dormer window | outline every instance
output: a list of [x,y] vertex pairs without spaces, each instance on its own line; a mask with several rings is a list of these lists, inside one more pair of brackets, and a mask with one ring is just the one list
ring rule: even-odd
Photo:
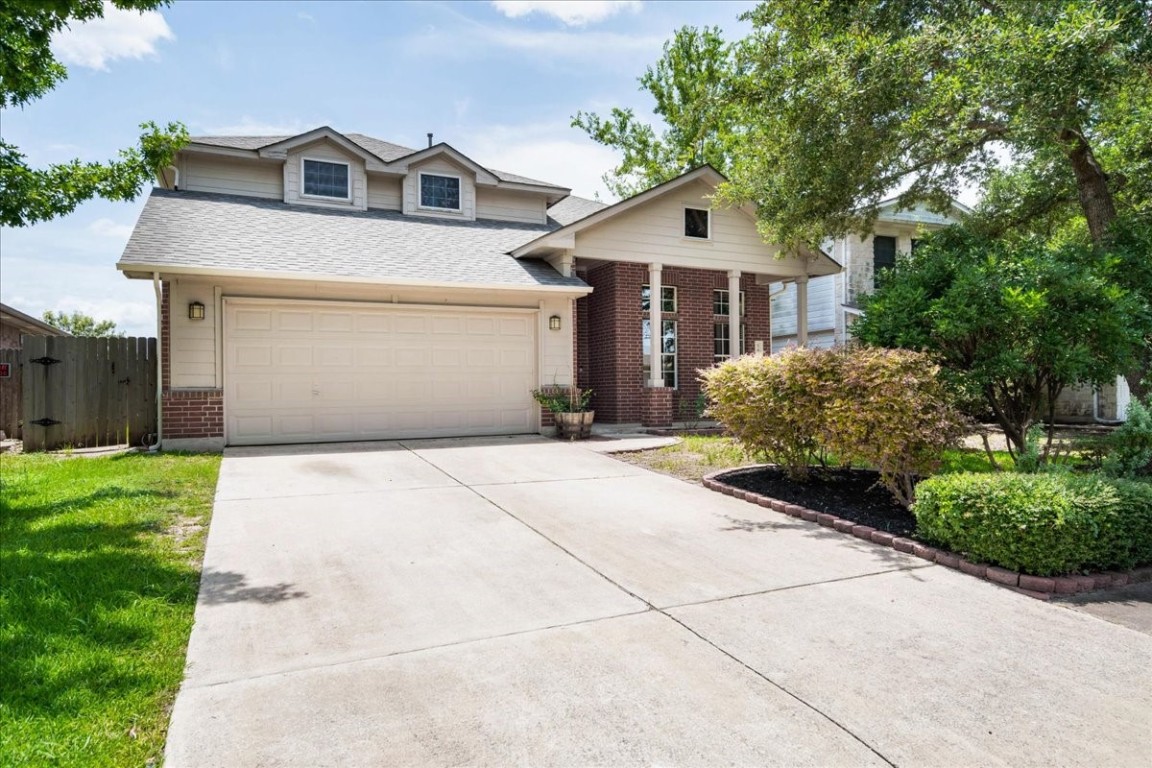
[[306,159],[302,159],[303,195],[330,199],[349,200],[349,165],[345,163]]
[[696,239],[710,239],[710,213],[708,209],[684,208],[684,237]]
[[461,211],[461,181],[459,177],[421,173],[419,177],[420,187],[420,208],[456,212]]

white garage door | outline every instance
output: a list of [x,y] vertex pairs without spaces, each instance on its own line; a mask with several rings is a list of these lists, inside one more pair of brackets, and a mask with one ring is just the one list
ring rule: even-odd
[[537,430],[537,410],[529,393],[536,381],[536,311],[403,307],[391,305],[225,299],[225,413],[228,443],[235,445],[525,433]]

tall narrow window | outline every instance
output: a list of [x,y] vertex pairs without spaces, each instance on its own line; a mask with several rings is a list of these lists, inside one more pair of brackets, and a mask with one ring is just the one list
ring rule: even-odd
[[[732,356],[732,352],[730,340],[730,325],[726,322],[716,322],[713,324],[714,336],[714,353],[713,357],[714,363],[720,363]],[[741,324],[740,331],[741,340],[739,347],[735,352],[738,356],[745,347],[745,326]]]
[[[661,336],[659,341],[660,363],[663,383],[665,387],[677,388],[677,323],[673,320],[663,320]],[[646,318],[642,321],[642,347],[643,363],[642,368],[645,385],[651,380],[650,368],[651,334],[651,327],[650,320]]]
[[342,163],[303,159],[302,163],[303,177],[303,183],[302,187],[304,195],[345,200],[349,199],[349,165]]
[[[675,286],[662,286],[661,294],[662,298],[661,303],[661,311],[671,313],[677,312],[677,290]],[[641,289],[641,308],[643,312],[648,312],[650,308],[650,287],[644,284]]]
[[896,264],[896,238],[888,236],[874,236],[873,241],[874,265],[874,277],[878,280],[883,272],[893,269]]
[[[719,316],[727,316],[729,313],[729,291],[726,289],[714,289],[713,294],[713,314]],[[745,299],[745,292],[740,290],[740,303],[739,312],[742,316],[746,314]]]
[[460,199],[460,178],[454,177],[420,173],[419,177],[420,185],[420,207],[451,211],[457,211],[461,210]]

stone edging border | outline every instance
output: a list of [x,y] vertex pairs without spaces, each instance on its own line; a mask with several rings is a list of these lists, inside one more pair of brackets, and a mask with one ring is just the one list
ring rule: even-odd
[[724,475],[736,470],[730,468],[704,475],[702,482],[705,488],[826,527],[883,546],[980,578],[1036,599],[1048,600],[1057,595],[1068,595],[1152,580],[1152,566],[1146,566],[1129,571],[1108,571],[1083,576],[1037,577],[982,563],[974,563],[956,554],[826,513],[819,512],[729,485],[720,479]]

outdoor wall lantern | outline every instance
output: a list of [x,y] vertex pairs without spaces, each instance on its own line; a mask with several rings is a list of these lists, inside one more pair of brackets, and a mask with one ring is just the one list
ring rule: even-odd
[[561,329],[561,319],[559,315],[552,315],[549,319],[549,329],[553,331],[557,331]]
[[188,307],[188,318],[191,320],[201,320],[205,319],[205,305],[200,302],[191,302]]

